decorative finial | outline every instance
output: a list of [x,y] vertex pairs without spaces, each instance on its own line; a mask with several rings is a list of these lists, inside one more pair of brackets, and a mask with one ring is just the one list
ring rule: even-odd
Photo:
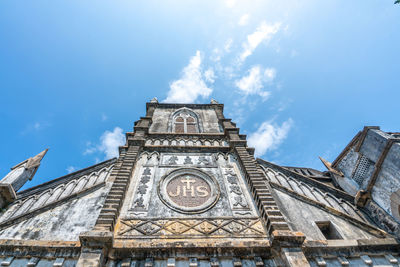
[[219,104],[218,101],[214,100],[216,99],[211,99],[211,104]]
[[150,103],[158,103],[158,101],[157,97],[153,97],[155,98],[151,99]]
[[341,172],[333,168],[331,163],[321,157],[319,157],[319,158],[326,168],[331,172],[333,172],[333,173],[342,177],[344,177],[344,174]]
[[[41,166],[40,165],[40,163],[43,158],[46,154],[48,150],[49,149],[45,149],[45,150],[41,152],[35,156],[33,157],[28,159],[25,169],[29,169]],[[31,178],[33,178],[32,176]]]
[[4,178],[0,180],[0,208],[4,207],[7,204],[15,200],[16,198],[16,193],[27,181],[32,179],[36,172],[39,166],[41,161],[49,149],[45,149],[45,150],[41,152],[35,156],[28,159],[18,164],[11,168],[11,170]]

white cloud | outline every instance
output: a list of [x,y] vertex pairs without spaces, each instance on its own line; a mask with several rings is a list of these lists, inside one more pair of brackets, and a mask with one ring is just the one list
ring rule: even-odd
[[35,122],[27,124],[24,130],[20,132],[21,135],[25,135],[34,132],[38,132],[43,130],[52,125],[49,122],[45,121],[40,121],[42,122],[37,121]]
[[236,0],[225,0],[225,5],[229,8],[233,8],[236,4]]
[[263,86],[262,84],[261,77],[261,67],[259,66],[254,66],[248,71],[248,75],[243,77],[239,80],[236,81],[235,84],[241,91],[247,95],[248,94],[254,94],[258,93]]
[[211,53],[210,59],[213,61],[219,63],[217,62],[221,61],[222,57],[231,52],[233,41],[233,40],[234,39],[230,38],[226,40],[222,47],[218,48],[214,48]]
[[125,135],[123,134],[123,130],[119,127],[115,127],[113,131],[106,131],[101,135],[100,140],[100,144],[94,144],[89,141],[86,144],[86,148],[82,155],[90,155],[96,153],[95,163],[97,163],[100,161],[98,157],[99,153],[105,153],[105,159],[107,159],[119,156],[119,152],[118,147],[125,144]]
[[203,79],[202,68],[201,69],[202,60],[202,56],[200,51],[196,51],[196,55],[191,58],[189,64],[183,69],[181,79],[173,81],[170,85],[170,89],[167,98],[162,102],[179,103],[191,103],[195,102],[198,97],[208,97],[212,93],[212,89],[208,87],[206,83]]
[[210,57],[210,58],[212,61],[217,62],[221,60],[221,52],[218,48],[214,48],[216,49],[213,49],[212,54]]
[[106,121],[108,118],[108,116],[106,114],[102,113],[101,118],[102,121]]
[[215,78],[216,78],[215,74],[212,68],[208,68],[210,69],[207,69],[204,73],[205,80],[210,83],[214,83],[215,82]]
[[257,131],[249,135],[248,140],[249,146],[255,147],[255,156],[258,157],[264,155],[268,151],[276,149],[283,141],[287,136],[293,124],[293,121],[290,117],[287,121],[283,122],[281,126],[274,124],[270,121],[266,121],[261,124]]
[[97,147],[93,145],[89,140],[86,144],[86,148],[84,152],[83,151],[83,155],[89,155],[95,153],[97,151]]
[[251,68],[248,72],[248,76],[244,76],[239,80],[235,80],[235,84],[240,90],[243,94],[248,95],[252,95],[256,94],[262,97],[264,102],[269,96],[270,92],[262,90],[264,82],[272,82],[276,74],[276,70],[273,68],[268,68],[263,71],[261,66],[257,65]]
[[267,82],[271,82],[275,79],[276,75],[276,70],[273,68],[267,68],[266,70],[265,68],[264,75],[265,79]]
[[264,20],[257,28],[256,31],[251,34],[247,36],[247,40],[243,44],[243,50],[239,57],[239,63],[242,63],[248,56],[252,55],[254,51],[263,41],[267,41],[271,39],[273,35],[277,33],[280,27],[281,23],[275,23],[271,25],[267,24]]
[[229,53],[231,50],[231,48],[233,43],[233,39],[230,38],[225,42],[224,47],[225,52]]
[[70,167],[66,167],[68,168],[66,169],[68,173],[71,173],[76,171],[76,168],[72,166],[68,166]]
[[250,16],[249,14],[245,14],[241,16],[238,22],[238,25],[243,26],[247,25],[249,21]]
[[119,154],[118,147],[124,145],[125,143],[125,136],[122,129],[116,126],[112,132],[108,131],[105,131],[100,138],[101,144],[99,147],[99,151],[104,152],[105,154],[105,158],[110,159],[108,158],[118,157]]

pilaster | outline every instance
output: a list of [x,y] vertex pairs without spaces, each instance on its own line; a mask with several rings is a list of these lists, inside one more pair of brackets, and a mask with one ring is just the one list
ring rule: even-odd
[[285,265],[289,267],[309,267],[310,265],[301,248],[283,248],[281,252],[281,257]]
[[245,147],[241,146],[235,146],[235,151],[238,156],[241,163],[243,167],[246,172],[246,179],[252,191],[251,192],[254,199],[261,215],[265,221],[268,232],[271,234],[276,230],[285,230],[290,231],[289,227],[281,213],[271,193],[269,188],[267,187],[265,177],[259,169],[253,156],[249,154]]
[[80,235],[81,249],[81,254],[77,266],[93,267],[102,266],[105,257],[113,245],[114,228],[117,220],[132,176],[134,171],[138,155],[144,144],[146,134],[151,123],[151,118],[145,117],[135,123],[134,133],[127,133],[127,145],[119,148],[120,155],[116,163],[110,176],[110,180],[112,183],[111,187],[107,195],[93,230]]
[[253,155],[255,150],[247,147],[246,137],[239,134],[239,130],[234,123],[227,119],[219,117],[221,123],[224,129],[225,134],[229,140],[231,148],[236,154],[245,172],[246,180],[250,187],[252,195],[256,203],[258,209],[265,222],[267,230],[271,237],[271,244],[273,251],[276,251],[276,257],[284,260],[283,264],[287,266],[310,266],[301,248],[306,236],[300,232],[294,232],[290,230],[289,226],[281,212],[272,194],[267,180],[258,165]]

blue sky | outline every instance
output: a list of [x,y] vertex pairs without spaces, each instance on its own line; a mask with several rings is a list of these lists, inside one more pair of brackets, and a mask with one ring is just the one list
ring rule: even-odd
[[317,157],[322,156],[331,162],[364,125],[379,125],[385,131],[399,131],[398,100],[400,96],[400,5],[394,5],[392,0],[352,1],[283,0],[279,1],[50,1],[1,1],[0,6],[0,104],[1,133],[0,176],[4,176],[12,166],[46,148],[50,149],[34,179],[25,186],[32,186],[93,164],[115,155],[115,149],[123,140],[123,133],[132,130],[134,121],[145,114],[145,102],[156,96],[161,101],[208,103],[212,97],[225,105],[225,115],[237,122],[242,132],[247,134],[259,157],[284,165],[305,166],[323,169]]

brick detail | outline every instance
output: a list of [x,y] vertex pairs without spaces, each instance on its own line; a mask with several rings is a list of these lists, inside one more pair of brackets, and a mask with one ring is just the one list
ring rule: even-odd
[[267,182],[265,177],[259,168],[253,156],[249,154],[246,148],[247,147],[237,146],[236,145],[235,150],[243,167],[246,172],[246,179],[251,189],[251,193],[254,199],[258,209],[266,224],[267,229],[269,234],[276,230],[290,230],[288,225],[280,211],[266,183]]
[[134,167],[140,148],[140,146],[129,146],[126,151],[121,153],[119,158],[114,167],[110,178],[114,180],[110,190],[106,198],[103,206],[99,216],[96,222],[95,229],[113,231],[115,223],[119,215],[120,210],[125,196]]

